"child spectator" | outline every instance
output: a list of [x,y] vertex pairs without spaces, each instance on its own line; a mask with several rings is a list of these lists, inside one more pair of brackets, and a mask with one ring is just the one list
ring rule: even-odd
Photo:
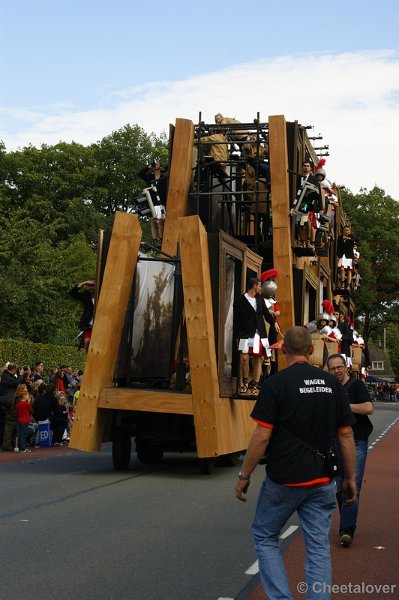
[[69,440],[68,425],[69,427],[68,416],[68,406],[67,397],[65,393],[61,392],[56,392],[57,409],[54,410],[53,417],[50,419],[52,423],[55,441],[54,440],[54,445],[63,445],[64,434],[67,430],[67,440]]
[[26,439],[30,422],[31,420],[32,408],[29,393],[26,384],[19,384],[16,390],[14,401],[14,406],[17,417],[17,427],[18,447],[17,444],[14,450],[27,453],[32,451],[26,448]]
[[73,399],[73,404],[74,414],[79,400],[80,393],[80,389],[81,385],[79,384],[78,384],[75,389],[76,389]]
[[69,404],[68,400],[67,395],[62,392],[56,392],[56,396],[59,408],[59,413],[65,420],[65,428],[62,439],[63,440],[69,441],[70,437],[70,433],[69,410]]

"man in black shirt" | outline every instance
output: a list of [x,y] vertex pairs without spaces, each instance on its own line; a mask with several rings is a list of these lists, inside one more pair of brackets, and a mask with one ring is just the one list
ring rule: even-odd
[[293,513],[297,512],[304,533],[307,555],[305,570],[309,593],[313,596],[331,584],[331,565],[329,541],[332,514],[335,508],[335,484],[328,469],[326,457],[335,437],[338,438],[345,468],[345,476],[342,489],[348,504],[353,503],[356,496],[353,435],[351,427],[354,421],[345,392],[341,384],[330,374],[309,364],[309,357],[313,350],[309,332],[304,327],[293,327],[286,332],[282,349],[287,358],[288,368],[268,378],[262,387],[259,398],[251,415],[257,425],[249,444],[236,488],[236,497],[243,502],[250,482],[250,476],[267,449],[266,460],[266,477],[262,486],[252,529],[254,535],[261,577],[266,594],[271,598],[292,598],[278,544],[281,530]]
[[359,504],[360,492],[365,469],[368,446],[368,438],[372,431],[373,427],[368,415],[373,414],[373,405],[370,399],[368,391],[363,381],[354,377],[349,377],[345,359],[341,354],[334,354],[329,357],[327,364],[329,370],[344,387],[349,399],[351,409],[355,418],[355,422],[352,427],[355,441],[356,466],[355,481],[356,479],[357,496],[355,502],[349,506],[345,505],[342,500],[342,493],[341,489],[343,478],[341,474],[336,478],[337,490],[337,498],[340,511],[340,527],[339,532],[341,545],[347,547],[351,545],[356,527]]

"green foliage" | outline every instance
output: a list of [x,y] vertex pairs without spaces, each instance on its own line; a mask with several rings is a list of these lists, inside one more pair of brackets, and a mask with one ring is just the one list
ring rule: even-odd
[[[29,146],[14,152],[7,153],[4,144],[0,144],[0,334],[4,337],[28,339],[34,342],[69,344],[79,332],[77,325],[83,307],[69,297],[68,292],[76,283],[95,276],[97,247],[99,229],[111,229],[116,210],[132,210],[133,200],[146,184],[136,174],[156,156],[167,162],[167,142],[164,136],[147,135],[138,125],[128,125],[86,148],[82,144],[61,142],[53,146],[43,145],[39,148]],[[149,225],[144,223],[144,238],[148,237]]]
[[391,364],[393,370],[395,374],[395,381],[399,382],[399,328],[398,324],[390,324],[387,329],[387,334],[386,338],[387,342],[388,354]]
[[35,343],[29,341],[18,339],[0,339],[0,366],[4,366],[8,362],[15,362],[18,366],[29,365],[32,369],[37,361],[42,361],[44,364],[45,379],[47,380],[52,372],[52,367],[59,367],[63,364],[67,364],[74,368],[84,369],[86,354],[83,350],[72,346],[64,346],[60,345]]
[[98,143],[91,146],[96,163],[96,189],[98,193],[93,199],[93,204],[98,210],[107,214],[114,214],[116,210],[128,211],[133,207],[133,200],[141,191],[146,184],[137,174],[157,156],[162,156],[165,163],[165,155],[167,151],[166,142],[163,137],[157,138],[154,134],[148,135],[138,125],[132,126],[128,125],[104,138]]
[[397,321],[399,297],[399,262],[397,258],[399,254],[399,203],[385,194],[384,190],[374,187],[371,191],[363,190],[357,196],[345,189],[342,193],[345,210],[352,224],[355,236],[360,242],[359,248],[361,257],[359,268],[362,278],[361,286],[355,294],[358,315],[364,320],[364,338],[368,340],[372,332],[388,323]]
[[68,240],[55,243],[56,233],[52,227],[28,218],[20,221],[13,216],[10,220],[0,219],[0,288],[2,292],[0,296],[0,330],[3,337],[18,337],[46,343],[70,343],[78,332],[76,325],[81,309],[68,297],[68,290],[81,280],[90,277],[95,273],[96,255],[82,233],[70,236]]

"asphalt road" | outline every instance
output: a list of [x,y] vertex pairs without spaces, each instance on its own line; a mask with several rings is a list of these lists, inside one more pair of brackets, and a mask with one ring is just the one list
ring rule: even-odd
[[[200,475],[197,461],[193,455],[167,455],[161,464],[148,468],[134,458],[128,471],[119,473],[113,470],[109,444],[101,452],[88,454],[71,450],[54,448],[34,451],[29,455],[0,455],[1,578],[0,600],[63,599],[84,600],[210,600],[242,598],[256,573],[256,561],[250,529],[258,490],[264,474],[260,466],[253,477],[247,504],[240,503],[234,497],[234,487],[238,468],[218,467],[211,476]],[[399,416],[399,405],[377,405],[373,420],[375,428],[370,442],[371,446]]]
[[[399,434],[399,404],[394,405],[377,405],[374,417],[375,430],[371,439],[365,474],[362,487],[358,525],[353,544],[348,548],[340,547],[338,532],[339,524],[338,511],[335,511],[330,537],[331,554],[333,573],[331,592],[331,600],[348,600],[352,598],[375,600],[399,597],[399,576],[397,566],[397,558],[399,551],[399,540],[397,534],[399,527],[399,507],[396,501],[399,489],[399,464],[398,460]],[[295,600],[305,600],[306,589],[304,569],[305,551],[303,537],[298,529],[297,534],[292,535],[289,547],[285,548],[284,557],[290,586]],[[257,575],[256,576],[235,600],[267,600]]]
[[[1,571],[0,600],[58,599],[91,600],[115,599],[154,600],[216,600],[223,597],[231,597],[249,581],[245,571],[255,560],[249,528],[249,520],[254,512],[256,497],[255,492],[243,512],[242,505],[233,497],[237,468],[217,468],[212,476],[201,475],[195,457],[186,455],[168,455],[162,465],[149,469],[134,460],[129,471],[121,473],[113,470],[109,446],[100,453],[90,454],[54,448],[34,451],[28,456],[7,455],[7,463],[0,464],[1,482],[0,505],[1,527]],[[261,481],[262,468],[256,477]]]

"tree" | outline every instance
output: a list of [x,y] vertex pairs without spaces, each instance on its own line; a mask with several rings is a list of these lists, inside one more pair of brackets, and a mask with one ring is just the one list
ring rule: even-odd
[[167,154],[167,145],[163,135],[158,138],[153,134],[147,135],[144,130],[137,125],[133,126],[128,125],[104,138],[97,144],[91,146],[96,162],[96,168],[97,174],[95,188],[95,195],[92,200],[93,204],[97,210],[107,215],[114,214],[116,210],[128,211],[132,209],[134,205],[133,199],[139,195],[145,184],[138,175],[139,171],[153,160],[155,156],[161,156],[165,165]]
[[395,380],[399,382],[399,327],[398,323],[394,324],[388,324],[387,333],[387,343],[388,353],[392,368],[395,374]]
[[79,144],[70,144],[60,143],[52,147],[44,145],[39,149],[31,146],[4,156],[0,154],[0,169],[2,185],[0,189],[0,216],[9,217],[17,214],[19,219],[29,218],[45,224],[52,224],[56,232],[56,239],[60,241],[84,230],[88,239],[95,245],[98,235],[98,229],[112,226],[112,219],[108,219],[93,207],[91,199],[94,195],[94,189],[96,170],[93,152]]
[[343,199],[345,210],[353,226],[354,235],[360,242],[360,263],[359,268],[362,278],[361,285],[354,295],[358,315],[364,319],[364,337],[367,341],[374,331],[387,324],[398,322],[399,310],[399,263],[397,259],[399,252],[399,203],[389,196],[380,187],[374,187],[371,191],[363,190],[357,195],[353,195],[349,190],[343,190],[341,195]]
[[75,324],[79,319],[80,307],[76,307],[68,295],[68,290],[79,281],[94,276],[97,255],[82,233],[72,236],[66,241],[55,244],[56,232],[52,227],[28,218],[21,220],[13,217],[9,219],[0,218],[0,288],[3,292],[0,296],[0,325],[1,337],[24,338],[36,342],[63,344],[71,342],[78,332]]
[[39,148],[30,146],[7,154],[4,144],[0,141],[0,290],[0,336],[27,339],[34,341],[60,343],[70,342],[78,333],[76,326],[80,309],[68,296],[68,290],[79,281],[94,277],[99,229],[111,229],[116,210],[132,210],[134,197],[139,194],[145,185],[136,173],[157,156],[166,166],[168,149],[165,136],[148,135],[137,125],[128,125],[86,148],[82,144],[61,142],[53,146],[43,145]]

